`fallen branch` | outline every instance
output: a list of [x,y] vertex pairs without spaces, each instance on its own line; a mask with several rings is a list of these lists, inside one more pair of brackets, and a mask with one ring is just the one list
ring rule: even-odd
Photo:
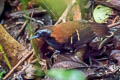
[[29,57],[30,57],[31,54],[32,56],[33,50],[29,51],[31,52],[27,52],[29,53],[27,54],[14,66],[6,75],[3,79],[4,80],[5,80],[14,72],[17,67],[21,64]]

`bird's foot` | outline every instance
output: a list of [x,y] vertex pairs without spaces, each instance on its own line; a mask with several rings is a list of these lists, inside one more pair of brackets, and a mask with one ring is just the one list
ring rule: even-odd
[[60,51],[59,50],[55,50],[54,54],[60,54]]
[[57,59],[57,57],[60,53],[60,51],[59,50],[55,50],[52,56],[51,55],[51,59],[54,63]]
[[57,57],[58,54],[59,56],[60,52],[59,50],[55,50],[52,56],[50,57],[53,58]]

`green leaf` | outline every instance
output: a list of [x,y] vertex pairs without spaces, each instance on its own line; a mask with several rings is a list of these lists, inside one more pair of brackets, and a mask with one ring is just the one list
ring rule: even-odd
[[61,16],[65,9],[66,9],[67,5],[71,0],[36,0],[36,2],[40,3],[40,4],[44,9],[48,9],[47,10],[54,18],[56,20]]
[[1,80],[3,76],[6,72],[5,70],[4,70],[0,72],[0,80]]
[[94,10],[93,14],[94,20],[98,23],[105,23],[108,19],[111,14],[112,16],[113,10],[111,8],[101,5],[100,5],[96,6],[96,8]]
[[25,8],[26,10],[27,6],[29,0],[20,0],[22,4],[24,10]]
[[41,71],[41,66],[39,62],[38,61],[34,63],[34,66],[36,70],[35,71],[34,75],[38,78],[40,78],[45,75],[44,71],[42,69]]
[[5,61],[9,68],[10,69],[12,69],[12,67],[4,51],[1,44],[0,45],[0,51],[3,56]]
[[76,70],[72,70],[58,69],[53,69],[49,70],[47,75],[58,80],[86,80],[85,74],[83,72]]
[[[55,21],[60,17],[67,7],[69,5],[70,5],[72,0],[34,0],[35,3],[39,3],[41,7],[47,10],[52,16],[54,20],[52,21]],[[85,8],[87,3],[88,3],[89,0],[76,0],[80,7],[81,12],[83,19],[84,17],[84,16],[88,14],[89,9]]]
[[4,51],[1,44],[0,45],[0,52],[3,53],[4,53]]

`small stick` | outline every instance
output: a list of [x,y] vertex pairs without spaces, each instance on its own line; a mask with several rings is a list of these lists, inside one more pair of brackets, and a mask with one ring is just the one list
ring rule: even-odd
[[55,24],[55,25],[61,22],[62,21],[66,22],[64,21],[66,21],[66,17],[68,14],[68,13],[73,6],[76,2],[76,0],[72,0],[71,4],[69,4],[65,10],[62,15]]
[[23,22],[16,22],[16,25],[23,24],[25,23]]
[[113,19],[112,24],[114,24],[116,22],[119,17],[118,15]]
[[112,24],[108,25],[108,27],[112,27],[120,25],[120,22],[119,22]]
[[21,64],[31,55],[32,55],[33,51],[33,49],[29,52],[28,53],[28,54],[23,57],[11,70],[7,73],[5,77],[3,77],[3,80],[5,80],[14,72],[17,67]]
[[28,21],[25,21],[20,30],[18,31],[19,33],[20,34],[25,27]]
[[18,32],[18,36],[16,37],[17,39],[25,28],[27,23],[29,22],[27,21],[25,21],[21,28]]
[[33,21],[41,24],[44,24],[44,22],[40,20],[36,20],[35,18],[32,18],[28,16],[24,15],[24,17]]
[[114,32],[110,32],[112,33],[108,36],[105,37],[108,37],[104,39],[100,44],[98,48],[100,50],[103,46],[105,43],[106,42],[112,37],[114,36]]
[[[108,37],[104,39],[100,44],[98,48],[100,50],[103,46],[105,43],[106,42],[113,36],[114,36],[114,32],[110,32],[112,33],[108,36],[105,37]],[[116,22],[118,23],[114,23],[107,26],[109,27],[112,27],[120,25],[120,22]]]

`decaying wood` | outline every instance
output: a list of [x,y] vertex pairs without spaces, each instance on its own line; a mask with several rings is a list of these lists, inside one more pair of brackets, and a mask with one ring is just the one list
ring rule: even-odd
[[6,53],[9,60],[12,66],[17,65],[15,64],[19,61],[18,56],[21,55],[27,51],[24,46],[23,46],[18,42],[5,30],[1,24],[0,25],[0,43],[2,46],[5,52]]
[[120,0],[95,0],[96,3],[105,5],[106,6],[113,8],[117,10],[120,10]]

